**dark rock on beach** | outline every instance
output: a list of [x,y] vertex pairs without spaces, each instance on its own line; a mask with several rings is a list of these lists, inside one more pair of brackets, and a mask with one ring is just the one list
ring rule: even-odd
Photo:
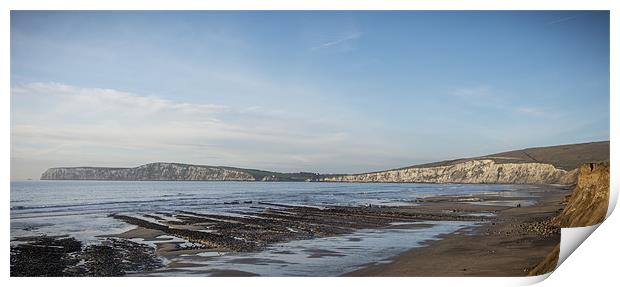
[[11,276],[69,276],[73,275],[64,270],[69,266],[76,265],[79,261],[74,255],[82,250],[82,244],[73,238],[57,238],[45,236],[41,236],[29,242],[21,244],[11,248],[10,257],[10,272]]
[[99,244],[93,244],[85,246],[74,238],[70,237],[62,238],[58,237],[40,236],[41,237],[22,238],[23,243],[11,247],[10,274],[15,277],[30,277],[41,276],[52,277],[75,276],[122,276],[127,274],[154,270],[163,266],[161,260],[155,256],[153,248],[127,240],[110,238],[103,241]]

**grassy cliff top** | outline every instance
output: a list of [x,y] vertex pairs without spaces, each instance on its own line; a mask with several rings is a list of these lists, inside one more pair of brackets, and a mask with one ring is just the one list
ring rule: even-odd
[[531,148],[504,152],[484,156],[443,161],[418,165],[410,166],[404,168],[419,167],[429,167],[450,165],[477,159],[489,159],[493,160],[497,163],[543,163],[550,164],[558,168],[569,171],[577,168],[584,163],[609,161],[610,155],[610,141],[595,142]]

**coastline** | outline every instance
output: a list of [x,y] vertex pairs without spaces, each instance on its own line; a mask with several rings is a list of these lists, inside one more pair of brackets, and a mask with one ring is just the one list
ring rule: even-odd
[[[534,206],[522,207],[499,208],[493,221],[485,222],[473,227],[468,227],[452,233],[440,236],[438,240],[430,241],[422,247],[413,248],[390,259],[390,263],[374,264],[342,275],[345,276],[527,276],[530,271],[550,253],[560,241],[560,235],[556,228],[549,225],[549,221],[559,214],[565,203],[565,197],[571,192],[568,186],[543,186],[545,191],[540,193],[540,198]],[[476,205],[478,210],[492,209],[493,206]],[[461,209],[464,204],[454,204]]]
[[[529,185],[517,191],[493,191],[475,194],[448,194],[420,197],[402,206],[386,206],[332,207],[322,208],[251,201],[248,206],[254,207],[242,214],[255,216],[250,218],[178,210],[172,213],[160,212],[122,215],[112,214],[108,216],[132,224],[134,228],[120,234],[103,234],[96,237],[117,244],[119,255],[128,251],[140,254],[140,258],[152,258],[156,256],[163,260],[163,269],[151,270],[152,261],[136,262],[138,269],[127,269],[128,275],[139,276],[164,276],[168,274],[218,276],[236,276],[267,275],[268,273],[250,273],[232,268],[219,270],[209,267],[211,259],[197,255],[240,251],[235,257],[243,257],[244,251],[262,250],[261,245],[265,246],[303,239],[338,237],[366,228],[386,229],[394,222],[405,222],[401,229],[425,229],[431,227],[420,223],[425,222],[460,221],[471,222],[470,227],[454,229],[443,235],[425,238],[415,244],[406,242],[408,237],[401,238],[403,251],[420,243],[423,245],[400,254],[386,254],[383,258],[392,256],[392,263],[378,265],[371,263],[364,268],[360,264],[354,267],[363,269],[344,274],[346,276],[441,276],[472,275],[515,276],[524,275],[548,253],[547,247],[559,244],[559,234],[550,226],[540,223],[556,215],[570,189],[566,186],[538,185]],[[512,265],[509,274],[498,274],[496,261],[512,250],[524,247],[519,244],[511,244],[503,249],[483,250],[490,259],[468,249],[478,243],[489,244],[486,233],[490,233],[498,245],[507,239],[533,241],[536,250],[529,252],[519,251],[526,262]],[[345,256],[346,248],[326,255],[321,251],[309,252],[310,258],[326,256]],[[484,268],[468,267],[469,261],[493,263],[487,273],[479,271]],[[249,257],[235,260],[258,267],[266,263]],[[155,248],[148,250],[130,244],[127,240],[147,244]],[[514,224],[520,225],[524,236],[520,237],[507,233],[516,230]],[[243,201],[223,203],[235,209],[245,206]],[[419,260],[431,264],[425,267],[413,265],[406,260]],[[251,242],[257,242],[260,246],[250,246],[237,238],[245,238]],[[117,276],[122,273],[107,272],[99,276]],[[101,262],[102,270],[114,264]],[[218,235],[201,232],[207,229],[216,231]],[[186,247],[184,241],[198,243]],[[443,270],[428,271],[439,265]],[[208,272],[198,271],[204,267],[211,268]],[[458,263],[453,260],[455,256],[463,258]],[[455,264],[454,268],[444,268],[447,264]],[[410,272],[405,269],[413,269],[420,273]],[[343,275],[344,271],[331,276]],[[472,261],[472,256],[481,258]],[[437,250],[429,253],[428,248]],[[165,239],[171,236],[178,239]],[[374,262],[387,262],[383,259]]]

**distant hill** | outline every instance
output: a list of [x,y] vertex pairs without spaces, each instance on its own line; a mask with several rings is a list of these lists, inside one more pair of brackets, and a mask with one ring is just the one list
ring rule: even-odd
[[151,163],[132,168],[88,167],[61,167],[51,168],[45,171],[40,178],[43,180],[106,180],[129,181],[309,181],[318,179],[318,174],[310,173],[282,173],[259,170],[220,166],[194,165],[178,163],[169,163],[159,162],[157,163]]
[[584,163],[609,161],[610,155],[610,141],[595,142],[542,147],[536,147],[493,154],[484,156],[451,160],[404,167],[398,169],[403,169],[415,167],[433,167],[447,165],[474,160],[490,159],[497,163],[543,163],[550,164],[557,168],[563,169],[569,171],[577,168]]
[[125,180],[130,181],[153,180],[204,181],[320,181],[343,182],[414,182],[447,183],[558,183],[566,184],[576,181],[576,169],[584,163],[609,161],[609,141],[531,148],[505,152],[484,156],[443,161],[383,171],[346,175],[321,175],[317,173],[285,173],[221,166],[194,165],[178,163],[152,163],[132,168],[86,167],[62,167],[50,168],[42,174],[41,180]]

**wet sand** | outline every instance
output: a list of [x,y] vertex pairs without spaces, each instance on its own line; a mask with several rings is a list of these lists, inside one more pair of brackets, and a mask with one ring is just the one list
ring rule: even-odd
[[494,212],[495,216],[492,221],[484,222],[473,227],[464,228],[457,232],[442,236],[440,240],[428,242],[426,246],[410,250],[391,259],[391,263],[381,264],[374,264],[348,274],[344,276],[527,276],[529,271],[545,258],[560,241],[559,229],[550,225],[549,221],[560,212],[564,205],[565,197],[571,192],[569,187],[544,186],[544,192],[537,193],[539,197],[535,205],[527,207],[508,207],[472,204],[436,198],[436,203],[429,206],[419,208],[466,210],[473,212]]
[[[292,219],[311,224],[303,229],[318,225],[331,228],[329,233],[314,236],[336,236],[361,227],[393,228],[396,223],[401,228],[428,228],[433,224],[415,222],[421,220],[437,221],[458,220],[478,222],[474,225],[426,242],[424,247],[414,248],[391,259],[391,263],[373,264],[343,276],[526,276],[560,241],[559,229],[551,225],[549,220],[560,212],[570,191],[570,187],[540,186],[532,192],[510,197],[496,193],[480,194],[473,196],[436,196],[419,199],[407,206],[390,207],[382,206],[370,206],[358,208],[331,208],[321,209],[273,204],[266,204],[280,209],[268,211],[267,221],[244,222],[240,219],[193,213],[177,214],[177,218],[184,219],[185,229],[194,230],[196,223],[203,228],[210,225],[191,216],[206,217],[217,222],[219,233],[223,230],[254,227],[278,230],[280,236],[277,241],[294,241],[299,234],[292,232],[282,238],[282,231],[289,227],[302,227],[291,223]],[[202,252],[228,252],[229,248],[205,245],[201,248],[181,248],[174,242],[156,242],[158,255],[170,260],[168,271],[193,266],[175,261],[181,256],[188,258]],[[155,241],[170,230],[160,231],[142,227],[117,235],[122,238],[141,238],[147,241]],[[256,276],[232,270],[211,271],[208,276]],[[317,250],[315,256],[345,256]],[[250,258],[238,264],[262,264]],[[273,242],[271,233],[260,240]],[[341,217],[338,222],[331,221],[334,216]],[[220,226],[220,219],[228,223]],[[231,220],[236,223],[230,226]],[[182,225],[169,225],[177,227]]]

